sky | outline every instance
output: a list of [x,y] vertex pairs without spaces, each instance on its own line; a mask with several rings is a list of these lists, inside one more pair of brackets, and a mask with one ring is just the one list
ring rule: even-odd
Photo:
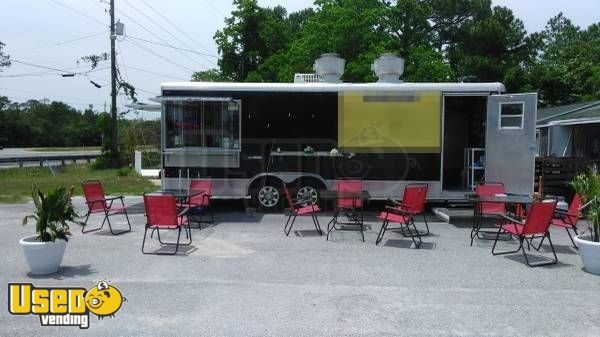
[[[94,72],[85,73],[90,70],[89,65],[77,61],[81,56],[110,52],[110,43],[108,29],[109,21],[107,0],[3,0],[3,6],[0,12],[0,41],[6,44],[4,48],[14,62],[0,73],[0,95],[8,96],[10,100],[22,102],[28,99],[46,99],[62,101],[80,109],[87,108],[91,103],[97,111],[110,110],[109,62],[102,62]],[[122,77],[137,88],[139,101],[148,102],[147,98],[159,95],[161,82],[189,80],[192,72],[216,67],[218,53],[213,38],[214,32],[224,27],[224,19],[233,8],[230,0],[116,0],[116,18],[125,24],[126,37],[119,37],[116,44],[117,58]],[[585,27],[600,20],[600,0],[493,0],[494,5],[508,6],[523,21],[528,32],[541,31],[549,19],[561,11],[577,25]],[[313,5],[312,0],[259,0],[259,5],[271,7],[282,4],[290,13]],[[118,100],[118,111],[126,111],[127,98],[121,95]],[[165,44],[192,51],[179,51],[150,42]],[[61,77],[62,72],[78,73],[73,77]],[[102,87],[97,88],[90,80]]]

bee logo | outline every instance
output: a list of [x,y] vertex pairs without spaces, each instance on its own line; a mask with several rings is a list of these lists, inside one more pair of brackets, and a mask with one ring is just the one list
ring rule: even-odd
[[108,316],[113,318],[115,313],[119,310],[124,302],[128,302],[126,298],[122,296],[121,292],[115,287],[104,281],[100,281],[97,285],[91,288],[86,292],[85,299],[85,303],[89,311],[94,314],[100,319]]

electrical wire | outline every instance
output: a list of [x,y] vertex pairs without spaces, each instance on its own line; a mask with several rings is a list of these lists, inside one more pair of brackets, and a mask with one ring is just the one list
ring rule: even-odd
[[92,17],[74,8],[64,4],[56,0],[49,0],[52,2],[58,5],[70,10],[99,24],[106,27],[107,26],[106,23],[104,23],[95,18]]
[[129,35],[126,35],[127,38],[129,38],[148,43],[161,46],[167,47],[178,50],[196,54],[214,58],[220,58],[218,56],[210,54],[204,53],[189,49],[182,48],[170,45],[141,38]]
[[[72,73],[69,69],[70,68],[64,69],[57,68],[36,64],[22,61],[14,59],[11,59],[11,63],[12,62],[38,68],[50,70],[60,72],[55,74],[56,75],[70,74],[79,75],[84,75],[89,73],[103,70],[108,69],[108,67],[92,69],[87,71],[79,72]],[[31,76],[36,73],[28,73],[30,74],[24,73],[26,74],[5,75],[1,75],[0,77],[24,77]],[[48,75],[52,75],[49,72]]]
[[[133,5],[127,0],[121,0],[123,1],[128,5],[147,19],[160,29],[165,32],[173,38],[189,48],[192,48],[184,41],[183,41],[178,37],[165,28],[160,24],[150,17]],[[193,61],[200,65],[204,67],[207,67],[199,62]],[[213,61],[205,58],[208,62],[210,62],[214,63]]]
[[107,33],[108,31],[105,30],[100,32],[88,35],[83,36],[78,38],[58,42],[39,46],[26,48],[21,49],[11,50],[11,52],[15,52],[33,50],[47,48],[54,47],[74,42],[94,37]]
[[[154,36],[169,46],[171,46],[168,42],[141,24],[134,19],[132,18],[122,11],[118,9],[115,10],[117,11],[137,25],[144,30],[150,34]],[[203,65],[198,62],[194,59],[192,58],[188,55],[178,50],[177,51],[178,53],[198,64],[202,66],[203,67],[208,68],[210,68],[205,65]],[[194,71],[196,70],[191,70]]]
[[164,78],[170,78],[179,80],[184,81],[189,81],[189,79],[186,79],[175,76],[168,74],[160,73],[145,69],[132,66],[123,64],[125,65],[121,65],[126,68],[135,70],[146,73],[155,75]]
[[211,51],[191,36],[181,29],[176,25],[157,10],[149,4],[144,0],[140,0],[155,13],[161,17],[161,18],[167,22],[178,31],[184,35],[199,46],[206,51],[210,53]]
[[227,16],[224,14],[209,1],[208,0],[204,0],[215,12],[219,14],[224,18]]
[[196,72],[197,71],[188,67],[177,63],[157,53],[152,50],[145,47],[133,41],[129,40],[128,41],[128,42],[139,48],[160,58],[176,66],[181,68],[192,72]]

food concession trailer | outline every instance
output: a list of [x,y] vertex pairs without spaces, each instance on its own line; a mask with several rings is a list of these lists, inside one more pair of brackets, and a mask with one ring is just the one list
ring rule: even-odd
[[316,75],[297,75],[295,83],[242,83],[178,82],[162,84],[161,95],[154,100],[162,103],[162,188],[185,188],[193,177],[210,177],[213,182],[213,196],[227,198],[251,197],[257,206],[267,209],[281,206],[284,198],[281,188],[283,183],[288,184],[298,196],[309,196],[317,202],[319,189],[333,188],[335,179],[342,177],[359,177],[373,198],[401,197],[405,184],[420,182],[429,183],[428,198],[436,200],[461,200],[476,181],[502,181],[511,193],[533,194],[534,182],[535,132],[537,94],[504,94],[506,88],[500,83],[404,83],[399,81],[401,59],[386,55],[377,60],[373,68],[381,80],[376,83],[339,83],[344,61],[333,54],[326,54],[315,63]]

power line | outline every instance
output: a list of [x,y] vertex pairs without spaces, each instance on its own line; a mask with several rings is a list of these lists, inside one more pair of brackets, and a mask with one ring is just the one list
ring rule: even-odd
[[184,31],[177,26],[167,18],[149,4],[144,0],[141,1],[154,12],[162,18],[177,30],[184,35],[189,39],[208,52],[210,52],[210,50],[201,44],[196,40]]
[[210,54],[204,53],[189,49],[178,47],[168,44],[166,44],[149,40],[141,38],[128,35],[126,35],[126,37],[148,43],[162,46],[167,47],[178,50],[196,54],[206,56],[208,57],[219,58],[218,56]]
[[[133,5],[127,0],[123,0],[124,2],[151,22],[163,31],[187,47],[190,48],[190,46],[184,41],[183,41],[169,31],[160,24]],[[206,67],[206,65],[204,65],[192,59],[195,63],[204,67]],[[206,59],[207,61],[212,62],[211,60]]]
[[123,65],[123,67],[151,74],[162,77],[170,78],[179,80],[184,81],[188,81],[188,79],[184,79],[179,77],[168,74],[160,73],[149,70],[136,67],[128,65]]
[[70,96],[58,95],[50,93],[36,91],[17,89],[0,88],[0,90],[9,91],[28,93],[31,94],[49,96],[60,97],[75,101],[86,102],[91,102],[102,103],[102,101],[96,100],[87,100]]
[[[117,11],[137,25],[144,30],[157,38],[166,44],[170,46],[170,44],[162,38],[132,18],[122,11],[118,9],[115,10]],[[178,50],[177,51],[178,53],[191,60],[194,62],[199,64],[199,63],[188,55]],[[203,67],[209,68],[205,66],[207,65],[200,65]],[[186,68],[189,69],[191,68]],[[191,70],[194,71],[196,70]]]
[[56,4],[63,7],[68,9],[84,17],[88,18],[88,19],[97,23],[105,27],[106,27],[106,24],[102,22],[97,19],[90,16],[74,8],[64,4],[56,0],[49,0]]
[[[81,72],[77,72],[73,73],[67,69],[61,69],[42,65],[26,62],[14,59],[11,59],[11,62],[13,62],[33,67],[55,71],[60,72],[55,75],[67,74],[84,75],[89,73],[98,71],[108,69],[108,67],[92,69],[92,70]],[[1,77],[18,77],[20,76],[10,75],[2,75],[4,76],[0,76]],[[27,74],[19,74],[22,75],[29,75]]]
[[224,14],[209,1],[208,0],[204,0],[212,9],[223,17],[225,18],[227,16]]
[[44,45],[14,50],[11,51],[14,52],[32,50],[46,48],[58,46],[70,43],[75,42],[93,37],[106,33],[108,31],[104,31],[93,34],[87,35],[77,38],[59,42]]
[[190,68],[179,64],[149,49],[133,41],[129,40],[128,42],[139,48],[144,50],[176,66],[181,68],[192,72],[196,72],[196,70]]

